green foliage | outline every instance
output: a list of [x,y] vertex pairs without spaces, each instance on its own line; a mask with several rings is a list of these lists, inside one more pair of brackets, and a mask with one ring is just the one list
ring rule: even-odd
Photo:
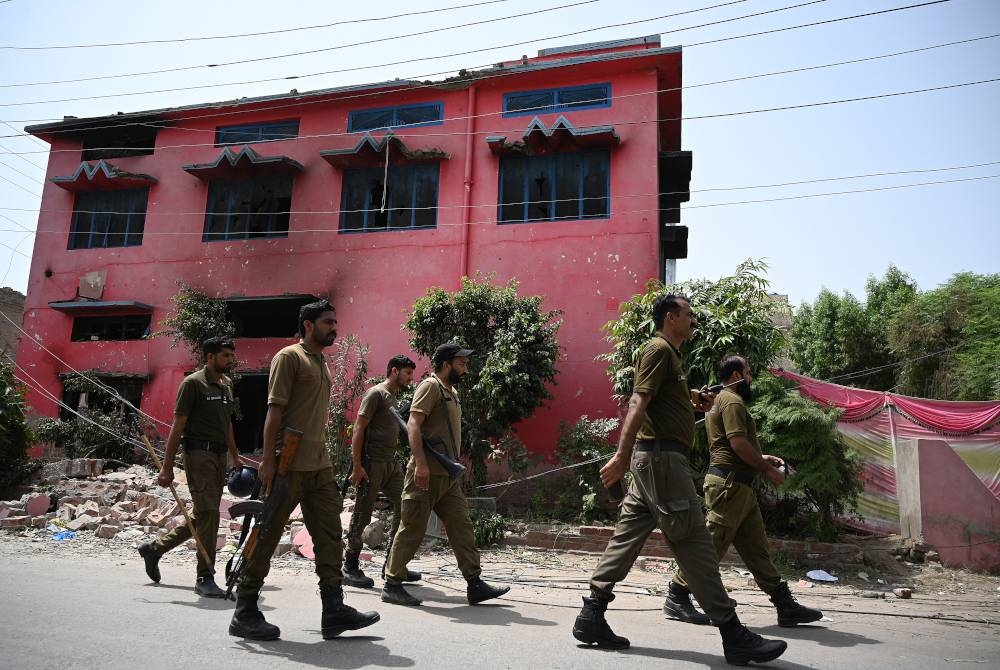
[[204,293],[186,284],[178,282],[179,290],[171,299],[174,304],[174,312],[160,323],[169,330],[157,334],[164,334],[172,337],[172,346],[176,347],[178,343],[183,343],[197,361],[202,359],[201,346],[204,340],[214,337],[226,337],[231,338],[236,335],[236,326],[229,316],[225,300],[210,297]]
[[354,422],[348,415],[348,411],[357,405],[367,388],[369,346],[364,344],[354,335],[349,335],[337,341],[333,353],[330,357],[332,382],[328,419],[325,435],[325,443],[336,471],[346,473],[351,461],[351,436]]
[[[922,293],[900,311],[890,328],[889,339],[893,351],[900,361],[907,361],[899,369],[899,392],[910,395],[951,400],[990,400],[1000,398],[1000,378],[997,363],[1000,358],[1000,274],[984,275],[960,272],[939,288]],[[946,349],[952,349],[941,355],[928,355]]]
[[23,390],[14,377],[12,364],[0,361],[0,499],[7,499],[12,492],[13,487],[20,483],[32,470],[27,457],[27,447],[33,441],[33,436],[27,425],[25,418],[25,408]]
[[[573,519],[586,523],[599,519],[610,519],[608,495],[600,480],[600,469],[606,461],[605,457],[575,469],[556,499],[553,514],[558,517],[570,515]],[[584,415],[572,426],[562,421],[555,453],[561,465],[572,465],[604,456],[609,457],[614,447],[609,441],[609,435],[618,428],[619,421],[615,418],[601,419],[590,419]]]
[[506,522],[505,518],[501,514],[473,511],[471,515],[474,529],[476,547],[485,548],[493,545],[502,544],[505,538]]
[[518,296],[516,279],[504,285],[493,285],[491,276],[480,276],[475,279],[463,278],[461,289],[453,294],[434,287],[416,302],[404,325],[410,333],[410,346],[419,354],[430,357],[438,345],[450,341],[457,341],[474,350],[469,372],[461,386],[463,418],[461,430],[463,449],[471,464],[473,486],[485,483],[487,460],[507,460],[517,466],[525,461],[518,455],[523,447],[514,437],[513,426],[533,413],[551,395],[546,385],[554,382],[559,348],[555,336],[561,324],[558,311],[541,311],[542,296]]
[[750,412],[756,422],[758,438],[763,452],[782,457],[793,467],[794,472],[777,493],[776,505],[765,513],[765,523],[771,532],[801,536],[814,536],[822,540],[834,540],[839,532],[834,520],[839,516],[855,513],[857,497],[862,488],[857,460],[848,450],[835,427],[839,411],[822,407],[792,391],[793,385],[766,372],[754,380],[755,402],[750,405]]

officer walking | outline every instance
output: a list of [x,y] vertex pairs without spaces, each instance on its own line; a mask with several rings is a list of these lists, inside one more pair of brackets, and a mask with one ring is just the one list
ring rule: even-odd
[[336,338],[336,318],[333,306],[324,299],[301,307],[297,327],[301,341],[280,350],[272,359],[268,383],[268,407],[264,428],[264,454],[259,473],[263,495],[269,494],[276,472],[276,451],[283,429],[292,428],[302,432],[301,442],[287,475],[288,495],[276,502],[269,532],[259,538],[257,548],[248,559],[238,584],[236,608],[229,627],[230,635],[257,640],[272,640],[280,637],[280,629],[266,621],[258,606],[259,594],[270,568],[270,562],[291,512],[301,504],[304,522],[314,542],[316,570],[322,604],[321,633],[326,640],[348,630],[356,630],[373,624],[381,618],[374,612],[361,613],[345,604],[341,583],[343,548],[340,515],[343,503],[324,441],[324,434],[331,387],[331,377],[323,352]]
[[[771,560],[763,521],[753,486],[756,475],[760,473],[777,486],[784,482],[785,474],[779,469],[785,464],[781,458],[763,454],[757,439],[755,423],[746,406],[753,401],[750,369],[746,360],[739,356],[728,356],[720,362],[719,381],[726,385],[705,420],[710,446],[710,464],[704,483],[704,500],[708,508],[707,523],[719,560],[725,555],[730,546],[734,546],[761,589],[768,594],[777,611],[778,625],[785,627],[818,621],[823,615],[821,611],[803,606],[797,603]],[[673,618],[695,624],[708,625],[710,618],[695,609],[690,600],[687,582],[683,570],[678,570],[670,584],[664,608],[665,613]]]
[[[399,527],[404,476],[401,467],[394,456],[400,427],[391,410],[398,408],[398,394],[410,385],[416,363],[404,355],[396,355],[387,363],[386,380],[370,388],[363,397],[352,435],[352,467],[350,480],[357,490],[363,480],[369,480],[365,495],[355,499],[356,508],[348,530],[343,569],[344,581],[348,585],[361,588],[371,588],[375,582],[360,569],[359,555],[363,546],[362,532],[371,519],[374,503],[380,493],[387,497],[393,509],[393,521],[389,532],[390,543]],[[420,581],[421,574],[408,570],[404,582]]]
[[435,372],[419,384],[414,394],[408,422],[408,436],[411,454],[405,477],[400,526],[393,542],[381,597],[383,602],[416,607],[422,602],[408,593],[402,585],[407,576],[407,564],[414,556],[425,534],[430,512],[434,511],[445,524],[449,543],[456,557],[458,566],[467,581],[467,599],[470,604],[476,604],[508,593],[509,587],[494,587],[481,579],[480,555],[476,545],[469,507],[459,478],[452,479],[441,465],[425,454],[424,440],[443,444],[448,458],[457,460],[461,452],[461,408],[459,395],[455,387],[468,371],[469,356],[474,352],[455,343],[446,343],[437,347],[432,358]]
[[[211,560],[207,561],[199,550],[197,557],[197,575],[194,590],[201,597],[222,598],[226,594],[214,582],[214,566],[220,517],[219,507],[227,470],[227,454],[237,468],[241,462],[236,446],[231,420],[235,405],[231,380],[226,376],[236,364],[234,342],[223,338],[210,338],[201,343],[205,366],[185,378],[178,389],[172,426],[167,440],[165,454],[157,481],[160,486],[169,487],[173,481],[175,459],[179,447],[184,447],[186,476],[193,503],[192,519],[199,537]],[[139,555],[144,559],[146,572],[153,582],[159,583],[161,576],[158,563],[163,554],[192,538],[190,526],[184,524],[177,527],[161,538],[138,546]]]
[[[573,636],[581,642],[620,650],[630,645],[628,638],[614,634],[604,617],[609,602],[614,598],[613,586],[626,577],[649,534],[659,526],[688,578],[691,589],[721,632],[726,661],[736,664],[771,661],[787,649],[785,641],[764,639],[741,624],[721,580],[715,548],[705,525],[687,461],[695,430],[694,410],[707,411],[715,400],[711,393],[689,391],[679,349],[683,342],[691,337],[696,322],[688,300],[678,295],[663,295],[655,300],[652,311],[657,335],[643,344],[636,364],[635,383],[615,456],[601,469],[602,482],[607,488],[621,479],[628,468],[634,478],[623,501],[619,523],[590,581],[591,592],[574,624]],[[692,395],[699,398],[697,405],[692,403]]]

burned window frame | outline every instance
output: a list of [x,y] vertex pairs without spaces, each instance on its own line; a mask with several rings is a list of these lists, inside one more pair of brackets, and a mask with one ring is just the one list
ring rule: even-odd
[[67,250],[141,246],[143,240],[145,219],[148,205],[149,186],[137,188],[106,190],[83,191],[76,194],[67,246]]
[[[152,320],[150,314],[132,314],[128,315],[91,315],[74,317],[70,337],[71,342],[116,341],[129,341],[140,340],[148,338],[151,332]],[[92,338],[94,334],[102,334],[96,339]],[[118,331],[116,337],[114,331]]]
[[[209,182],[202,242],[213,242],[279,238],[288,236],[294,184],[294,174],[260,174],[247,177],[214,179]],[[270,196],[259,192],[270,186],[275,194]]]
[[[433,229],[437,227],[437,216],[440,193],[440,163],[409,163],[388,166],[388,188],[383,188],[386,168],[359,168],[344,170],[342,186],[341,211],[339,233],[362,233]],[[422,178],[432,180],[433,195],[422,198],[417,181]],[[391,204],[382,211],[383,190]],[[400,207],[390,206],[394,202],[409,200],[408,206]],[[407,225],[390,225],[391,223],[409,219]],[[381,218],[385,221],[384,225],[378,225]]]
[[[606,219],[611,217],[611,152],[607,149],[600,150],[552,153],[532,156],[518,155],[501,157],[498,173],[498,193],[497,222],[502,225],[511,224]],[[592,196],[586,195],[588,161],[596,161],[604,173],[600,184],[601,192]],[[543,170],[548,174],[547,197],[542,197],[543,184],[538,183],[539,197],[532,197],[531,173]],[[568,183],[575,183],[575,195],[571,196],[565,192],[559,194],[558,189]],[[574,167],[579,173],[571,180],[559,179]],[[519,195],[515,195],[510,189],[517,189]],[[532,207],[537,207],[538,211],[532,213]],[[520,169],[520,177],[515,173]]]

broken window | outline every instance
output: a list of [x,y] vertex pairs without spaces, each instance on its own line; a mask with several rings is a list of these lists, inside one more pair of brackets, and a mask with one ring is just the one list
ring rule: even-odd
[[535,156],[512,156],[501,158],[498,215],[500,223],[605,218],[609,217],[610,153],[606,150],[589,152],[574,152]]
[[390,128],[400,126],[416,126],[442,122],[443,114],[443,103],[429,103],[428,104],[410,105],[387,108],[353,111],[349,113],[348,124],[348,132],[354,132]]
[[[114,414],[124,410],[122,403],[115,397],[95,384],[75,373],[63,378],[63,389],[62,402],[71,409],[77,411],[85,409],[97,410],[106,414]],[[140,408],[145,377],[135,376],[107,376],[96,373],[87,373],[87,377],[95,380],[104,386],[109,387],[117,394],[132,404],[135,408]],[[65,407],[60,407],[60,419],[65,421],[75,418],[74,414]]]
[[131,189],[82,192],[77,194],[75,202],[68,245],[69,249],[124,247],[141,245],[143,234],[149,187]]
[[286,237],[288,233],[293,181],[293,175],[263,175],[242,179],[226,179],[214,180],[210,183],[204,230],[203,241],[237,240],[259,238]]
[[153,154],[158,127],[145,124],[135,124],[125,126],[89,131],[84,135],[82,157],[82,161],[149,155]]
[[236,338],[265,338],[270,337],[291,338],[296,336],[299,309],[304,305],[319,300],[315,295],[288,295],[284,296],[234,298],[226,299],[227,317],[236,324]]
[[388,170],[388,188],[385,181],[386,171],[382,168],[346,170],[344,174],[340,231],[347,232],[432,228],[436,227],[438,196],[439,164],[391,165]]
[[611,84],[604,84],[568,87],[531,91],[508,93],[503,96],[503,116],[511,116],[548,113],[574,109],[608,107],[611,103]]
[[71,336],[71,341],[75,342],[92,341],[121,341],[143,339],[150,335],[151,315],[135,315],[133,316],[91,316],[74,318]]
[[226,126],[221,126],[216,129],[216,145],[247,144],[269,141],[293,138],[297,137],[299,132],[299,120]]

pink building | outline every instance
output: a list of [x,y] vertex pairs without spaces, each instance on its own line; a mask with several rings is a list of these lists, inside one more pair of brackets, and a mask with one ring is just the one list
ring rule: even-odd
[[[298,306],[316,296],[328,297],[337,308],[341,334],[352,333],[372,347],[371,363],[376,371],[394,354],[409,351],[401,325],[412,302],[433,285],[456,290],[461,277],[494,272],[499,282],[517,277],[523,293],[544,295],[543,308],[565,311],[559,336],[564,352],[554,400],[518,430],[533,452],[551,454],[559,421],[617,414],[608,380],[596,356],[608,349],[599,327],[616,316],[621,301],[643,290],[648,279],[663,276],[666,260],[686,257],[686,229],[678,225],[680,203],[687,200],[692,156],[681,149],[681,48],[665,47],[656,36],[541,50],[537,56],[436,82],[397,81],[45,124],[27,130],[52,145],[24,314],[23,328],[64,362],[22,337],[17,361],[50,393],[74,405],[80,398],[63,390],[62,380],[72,368],[102,377],[155,417],[169,422],[177,385],[195,363],[166,337],[148,337],[170,311],[179,281],[226,300],[241,329],[237,345],[244,379],[238,390],[246,417],[237,428],[242,450],[254,449],[261,437],[267,367],[274,352],[293,340]],[[56,416],[58,405],[33,391],[28,398],[35,414]]]

